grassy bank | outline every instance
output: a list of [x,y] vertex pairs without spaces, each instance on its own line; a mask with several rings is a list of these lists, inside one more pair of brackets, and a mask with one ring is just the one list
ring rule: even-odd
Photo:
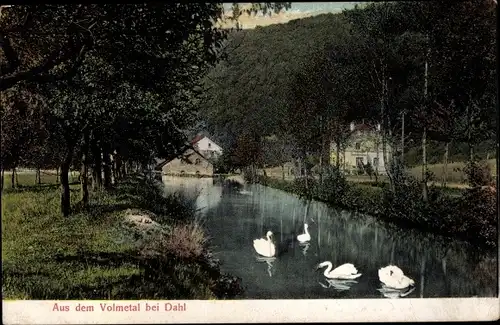
[[[152,181],[136,176],[120,183],[115,189],[108,192],[92,193],[88,209],[78,211],[79,188],[76,184],[71,187],[73,203],[76,211],[68,218],[61,217],[59,211],[59,193],[56,185],[25,187],[16,190],[6,189],[2,196],[2,239],[3,283],[2,288],[4,299],[210,299],[230,297],[239,292],[238,282],[220,273],[218,261],[211,256],[203,229],[196,223],[194,210],[190,203],[177,196],[164,197],[160,188]],[[149,220],[149,224],[131,222],[126,216],[135,216]]]
[[477,188],[465,189],[462,193],[451,195],[447,191],[437,187],[430,187],[427,203],[422,200],[420,183],[410,175],[406,175],[399,180],[394,192],[387,186],[373,186],[373,184],[364,184],[348,182],[344,176],[337,172],[333,172],[325,177],[323,184],[312,178],[308,179],[308,185],[306,189],[304,178],[291,181],[262,176],[258,176],[258,183],[301,196],[324,202],[330,205],[371,215],[380,220],[406,228],[414,228],[447,236],[466,240],[486,249],[495,248],[498,240],[497,231],[496,194],[487,189]]

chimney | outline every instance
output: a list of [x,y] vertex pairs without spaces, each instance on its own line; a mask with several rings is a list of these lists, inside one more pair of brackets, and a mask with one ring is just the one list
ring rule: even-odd
[[351,122],[350,125],[350,131],[354,131],[355,126],[354,122]]

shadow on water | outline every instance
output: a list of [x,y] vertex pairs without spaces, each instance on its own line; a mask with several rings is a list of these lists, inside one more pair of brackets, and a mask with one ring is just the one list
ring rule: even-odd
[[[307,203],[288,193],[258,185],[246,185],[241,188],[225,187],[212,182],[175,179],[163,180],[167,191],[182,191],[189,193],[201,187],[205,198],[204,223],[211,237],[214,252],[221,259],[223,271],[242,278],[245,289],[245,298],[265,299],[346,298],[390,298],[473,297],[497,297],[497,256],[485,254],[465,242],[383,224],[368,216],[332,208],[322,203],[313,201]],[[352,262],[362,275],[355,283],[344,283],[326,280],[322,272],[314,272],[314,266],[323,261],[331,261],[334,267]],[[393,292],[383,287],[378,278],[378,268],[393,264],[401,268],[406,275],[415,281],[415,286],[405,291]],[[279,253],[274,260],[264,261],[258,259],[252,245],[253,240],[264,237],[268,230],[272,230]],[[308,223],[311,240],[306,244],[298,243],[295,236],[304,233],[304,223]],[[253,194],[243,195],[238,193],[243,189]]]

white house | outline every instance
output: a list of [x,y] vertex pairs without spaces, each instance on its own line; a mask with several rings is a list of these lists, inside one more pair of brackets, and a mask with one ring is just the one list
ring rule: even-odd
[[216,158],[221,155],[223,151],[221,147],[213,141],[207,137],[203,135],[198,135],[191,141],[191,145],[198,151],[206,157],[209,158]]
[[[380,125],[372,126],[364,123],[356,124],[354,122],[350,124],[350,135],[345,150],[340,153],[340,165],[345,171],[352,172],[369,163],[379,174],[387,174],[386,167],[384,163],[383,154],[382,139],[380,131]],[[336,145],[332,141],[330,150],[331,154],[331,164],[336,164]],[[392,148],[387,143],[387,157],[391,157]]]

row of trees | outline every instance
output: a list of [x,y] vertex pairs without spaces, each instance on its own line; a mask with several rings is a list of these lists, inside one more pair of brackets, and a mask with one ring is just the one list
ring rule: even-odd
[[2,171],[19,167],[54,168],[61,169],[61,212],[67,216],[70,212],[70,195],[68,173],[72,166],[81,170],[82,204],[88,204],[88,173],[92,174],[93,186],[107,188],[111,186],[112,166],[117,179],[127,172],[126,166],[147,165],[155,157],[166,157],[177,154],[186,147],[187,133],[196,120],[201,94],[200,80],[224,53],[225,41],[230,30],[221,28],[219,23],[225,19],[236,20],[242,14],[262,11],[271,13],[289,7],[289,3],[254,3],[244,10],[237,4],[233,5],[232,15],[227,16],[222,3],[193,3],[171,4],[86,5],[17,5],[2,7],[0,19],[0,46],[1,50],[0,83],[2,106],[2,150],[1,161]]
[[[468,147],[468,159],[475,159],[475,147],[494,142],[496,134],[495,88],[496,4],[489,0],[470,0],[451,5],[433,2],[402,2],[369,4],[336,14],[323,15],[234,35],[232,43],[233,52],[228,60],[210,72],[205,81],[209,90],[204,112],[211,131],[225,136],[221,139],[229,147],[249,150],[243,145],[238,145],[243,138],[251,138],[262,154],[247,155],[246,161],[237,160],[239,164],[253,165],[257,156],[263,164],[279,164],[290,160],[290,156],[301,160],[308,169],[315,164],[325,164],[330,140],[334,139],[339,153],[343,149],[349,134],[349,122],[363,119],[366,123],[381,124],[383,159],[409,162],[408,154],[417,148],[425,175],[430,141],[434,154],[439,147],[445,164],[453,148]],[[269,136],[276,136],[281,140],[275,155],[266,149]],[[391,151],[396,157],[389,157],[389,146],[396,149]],[[238,92],[229,87],[237,83]],[[295,150],[283,150],[292,145]],[[307,157],[317,157],[310,163]],[[488,150],[495,150],[492,144]],[[235,157],[244,155],[235,153]]]
[[[339,151],[344,144],[348,134],[347,126],[349,121],[362,119],[381,126],[381,141],[384,162],[404,161],[405,142],[409,140],[420,144],[424,201],[427,196],[427,153],[428,141],[432,140],[444,143],[443,161],[446,167],[450,142],[468,143],[470,160],[475,160],[474,147],[481,142],[496,138],[495,80],[496,76],[495,48],[496,36],[496,6],[490,1],[463,1],[453,6],[431,2],[410,2],[373,4],[352,10],[345,11],[343,15],[349,27],[317,60],[297,75],[291,85],[292,101],[289,107],[288,124],[303,151],[320,152],[323,138],[335,139]],[[389,158],[389,146],[393,149]]]

